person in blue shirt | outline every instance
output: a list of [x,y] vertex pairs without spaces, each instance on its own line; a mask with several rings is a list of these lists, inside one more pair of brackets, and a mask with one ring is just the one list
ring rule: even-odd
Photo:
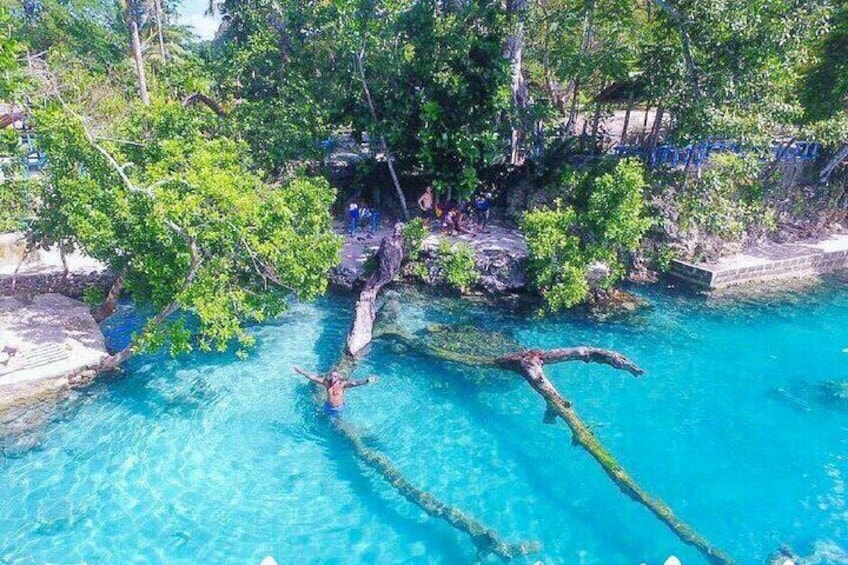
[[351,202],[349,206],[349,227],[348,231],[350,236],[354,235],[358,228],[358,226],[360,215],[359,207],[357,203]]
[[476,196],[474,200],[474,207],[480,227],[484,230],[487,226],[489,219],[491,204],[489,195],[481,193]]

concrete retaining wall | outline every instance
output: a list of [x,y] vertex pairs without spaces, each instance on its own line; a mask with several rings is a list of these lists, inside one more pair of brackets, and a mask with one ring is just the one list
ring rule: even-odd
[[676,260],[672,262],[671,271],[672,275],[700,287],[713,289],[724,288],[744,284],[818,275],[848,268],[848,236],[830,236],[823,240],[769,246],[759,249],[755,249],[709,264],[694,264]]

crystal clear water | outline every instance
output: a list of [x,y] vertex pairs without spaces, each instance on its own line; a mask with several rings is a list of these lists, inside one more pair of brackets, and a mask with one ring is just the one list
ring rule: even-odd
[[[471,563],[476,551],[469,539],[408,503],[354,457],[313,404],[309,386],[289,369],[293,364],[324,371],[337,359],[349,321],[349,301],[336,298],[295,307],[276,324],[257,328],[258,346],[245,363],[228,354],[198,354],[175,361],[162,356],[138,358],[124,377],[99,384],[63,405],[48,424],[0,442],[0,563],[257,563],[269,553],[284,563]],[[469,323],[510,333],[524,345],[550,347],[584,343],[621,350],[647,370],[641,380],[605,367],[573,363],[551,366],[547,373],[633,477],[713,542],[744,563],[761,563],[783,543],[817,563],[848,563],[848,510],[845,487],[848,464],[848,401],[831,398],[822,383],[848,379],[848,295],[842,282],[834,281],[813,291],[741,300],[705,299],[661,289],[641,290],[654,306],[626,320],[598,322],[574,315],[547,320],[433,299],[405,299],[399,317],[412,329],[438,320]],[[621,494],[584,451],[572,445],[565,425],[542,425],[543,403],[518,376],[492,369],[468,369],[399,351],[377,342],[355,375],[379,374],[379,384],[349,391],[346,418],[360,428],[369,445],[389,456],[413,484],[466,511],[511,541],[538,540],[543,550],[519,563],[658,564],[673,553],[686,564],[703,562],[647,511]],[[108,328],[115,345],[126,340],[134,319],[126,310]]]

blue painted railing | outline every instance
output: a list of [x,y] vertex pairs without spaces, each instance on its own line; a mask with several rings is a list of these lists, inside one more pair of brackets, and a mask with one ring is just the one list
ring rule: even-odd
[[[740,154],[745,153],[739,142],[715,138],[710,138],[705,142],[695,143],[685,147],[678,147],[671,145],[661,145],[654,148],[648,161],[651,166],[666,166],[675,167],[689,163],[697,166],[703,163],[714,153],[730,152]],[[821,150],[820,144],[807,141],[797,141],[784,150],[784,144],[773,141],[772,148],[775,159],[779,156],[782,161],[796,160],[805,161],[813,161],[817,159]],[[617,156],[635,156],[644,159],[648,156],[646,147],[619,145],[613,150]]]

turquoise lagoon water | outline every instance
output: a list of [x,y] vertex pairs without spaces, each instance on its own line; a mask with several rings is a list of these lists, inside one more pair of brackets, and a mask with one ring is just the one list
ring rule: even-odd
[[[472,563],[477,555],[469,539],[405,501],[368,468],[362,467],[312,403],[309,386],[289,369],[293,364],[324,371],[335,361],[349,322],[349,300],[334,298],[292,308],[279,322],[256,329],[257,347],[245,363],[230,354],[199,354],[175,361],[164,357],[139,357],[122,378],[101,383],[63,405],[48,423],[25,434],[4,437],[0,454],[0,563],[213,563],[256,564],[267,554],[282,563]],[[833,281],[810,292],[743,299],[705,299],[667,289],[641,290],[654,306],[629,319],[599,322],[575,315],[546,320],[428,298],[405,298],[399,316],[410,329],[442,320],[507,331],[524,345],[550,347],[584,343],[621,350],[646,369],[641,380],[605,367],[571,363],[549,367],[549,375],[638,483],[670,504],[680,516],[742,563],[762,563],[783,543],[817,563],[848,563],[848,509],[844,484],[848,470],[848,407],[824,394],[824,382],[848,379],[848,293],[843,282]],[[401,352],[377,342],[356,375],[379,374],[379,384],[350,391],[346,417],[416,485],[469,513],[511,541],[537,540],[543,550],[519,563],[658,564],[673,553],[686,564],[703,562],[647,511],[621,494],[584,451],[572,445],[565,425],[542,425],[543,403],[517,376],[496,370],[464,368]],[[107,329],[115,346],[126,340],[134,319],[126,310]]]

